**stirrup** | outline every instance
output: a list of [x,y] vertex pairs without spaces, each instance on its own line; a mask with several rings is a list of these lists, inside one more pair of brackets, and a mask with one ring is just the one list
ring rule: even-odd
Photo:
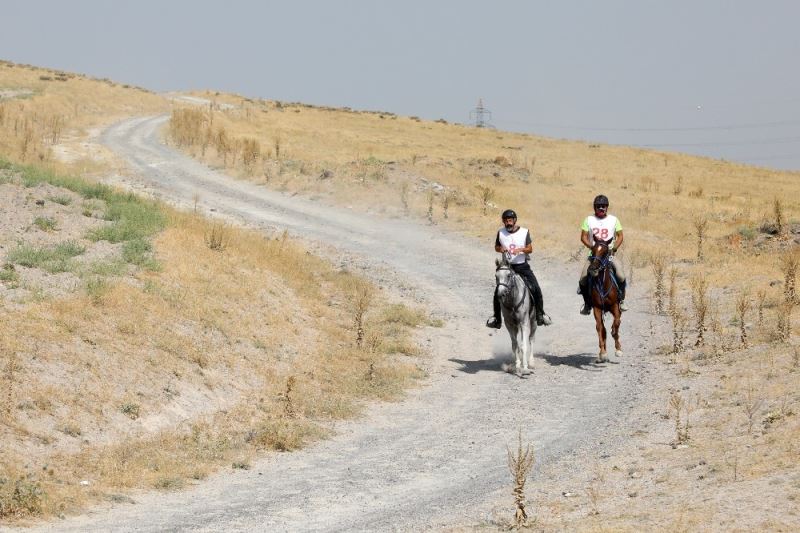
[[591,306],[586,304],[584,304],[584,305],[580,311],[580,314],[584,315],[588,315],[587,316],[591,314]]
[[500,329],[502,326],[502,320],[498,320],[494,317],[489,318],[486,323],[486,327],[497,329]]
[[619,303],[619,307],[621,312],[624,312],[629,310],[624,300],[620,302]]
[[551,325],[552,323],[552,319],[546,314],[544,313],[537,317],[537,325],[542,326],[542,325],[547,326]]

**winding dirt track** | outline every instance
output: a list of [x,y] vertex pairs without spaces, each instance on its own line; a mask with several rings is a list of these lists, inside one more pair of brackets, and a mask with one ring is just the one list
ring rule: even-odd
[[578,315],[579,299],[574,292],[577,265],[539,261],[534,253],[534,266],[544,290],[546,306],[556,324],[538,330],[533,375],[524,380],[501,371],[501,362],[510,358],[510,343],[505,330],[493,337],[482,323],[490,312],[493,271],[492,235],[480,244],[432,228],[394,220],[379,221],[347,210],[330,208],[228,178],[163,145],[157,133],[167,116],[127,119],[104,132],[101,141],[127,160],[137,175],[130,177],[175,204],[191,205],[196,193],[202,206],[256,227],[287,229],[291,235],[337,248],[384,286],[407,287],[447,322],[428,339],[430,380],[400,403],[373,405],[363,419],[338,424],[336,437],[296,453],[268,455],[247,471],[222,472],[198,486],[179,493],[145,493],[134,496],[138,504],[117,504],[40,528],[61,531],[268,531],[423,530],[479,521],[487,514],[488,502],[511,490],[506,463],[507,444],[516,444],[518,427],[536,450],[537,470],[580,449],[596,449],[598,453],[616,438],[615,425],[642,391],[645,372],[645,316],[634,309],[625,315],[622,330],[626,357],[595,367],[596,340],[590,318]]

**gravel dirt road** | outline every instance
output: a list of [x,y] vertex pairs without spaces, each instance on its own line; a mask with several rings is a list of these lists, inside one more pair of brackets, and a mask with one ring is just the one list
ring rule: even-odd
[[648,367],[645,304],[632,289],[632,311],[625,314],[622,329],[624,358],[611,357],[611,363],[595,366],[596,340],[592,319],[578,315],[579,299],[574,293],[578,264],[540,258],[534,253],[533,266],[543,287],[547,309],[555,323],[536,332],[534,374],[523,380],[500,369],[502,363],[511,359],[509,338],[504,329],[495,334],[482,325],[490,312],[493,286],[493,234],[481,242],[403,220],[381,220],[349,210],[327,207],[224,176],[165,146],[158,136],[167,116],[130,119],[105,130],[100,141],[126,160],[135,174],[123,177],[129,186],[148,190],[177,205],[192,206],[198,197],[199,207],[255,227],[287,229],[291,237],[304,240],[313,253],[327,255],[353,269],[361,269],[388,290],[403,291],[431,309],[447,323],[421,339],[431,356],[426,362],[429,379],[400,402],[370,406],[364,418],[337,424],[335,437],[298,452],[269,454],[247,470],[225,471],[182,493],[135,493],[136,504],[113,504],[45,526],[41,530],[76,531],[364,531],[415,531],[484,522],[491,502],[507,500],[511,517],[510,477],[506,463],[507,445],[516,446],[518,430],[536,448],[537,470],[572,456],[579,462],[598,457],[621,436],[619,425],[636,401],[645,398],[658,369]]

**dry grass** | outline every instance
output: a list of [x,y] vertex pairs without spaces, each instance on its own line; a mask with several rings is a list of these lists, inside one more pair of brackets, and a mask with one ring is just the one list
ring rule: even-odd
[[513,491],[515,507],[514,524],[515,528],[521,528],[527,525],[528,517],[526,509],[525,486],[528,476],[532,470],[535,458],[533,451],[528,444],[523,449],[522,438],[522,433],[520,428],[518,439],[518,447],[514,453],[508,448],[508,467],[511,473],[513,481]]
[[[236,168],[212,149],[202,159],[262,184],[266,181],[271,187],[301,193],[394,216],[408,215],[429,220],[432,189],[447,195],[447,226],[474,235],[492,234],[498,223],[498,212],[510,206],[520,211],[521,221],[533,228],[538,253],[564,254],[575,248],[579,225],[597,191],[612,197],[612,210],[635,237],[626,244],[626,252],[641,259],[665,252],[670,263],[696,259],[699,251],[710,269],[746,251],[755,271],[772,271],[764,230],[774,226],[776,196],[781,198],[781,218],[787,228],[798,209],[796,173],[775,171],[682,155],[565,141],[411,119],[387,114],[332,109],[203,93],[195,95],[234,107],[213,110],[213,128],[230,138],[258,140],[260,146],[273,146],[275,138],[280,138],[280,157],[273,150],[263,150],[248,171],[238,156]],[[683,187],[676,194],[664,195],[666,184],[679,180]],[[199,126],[207,128],[212,120],[209,111]],[[200,145],[185,148],[200,158]],[[703,188],[703,195],[688,196],[685,192]],[[692,234],[703,246],[693,247]],[[643,205],[658,205],[658,209],[643,209]]]
[[[389,302],[367,300],[358,310],[360,331],[381,341],[360,345],[352,317],[353,286],[369,293],[369,286],[349,273],[337,271],[287,242],[282,234],[271,237],[227,227],[223,246],[209,246],[209,222],[200,217],[164,210],[167,227],[153,238],[152,251],[161,268],[137,270],[131,275],[90,278],[91,285],[61,297],[45,296],[22,305],[0,305],[0,318],[5,325],[0,359],[1,411],[0,508],[5,519],[37,514],[49,515],[76,509],[86,502],[132,487],[175,489],[262,450],[294,450],[327,433],[327,421],[358,415],[364,400],[396,398],[421,375],[414,360],[409,326],[417,312]],[[89,479],[89,490],[78,482]]]
[[[484,239],[494,234],[502,208],[517,208],[522,223],[532,228],[537,253],[566,259],[577,247],[580,221],[588,214],[592,197],[601,192],[611,197],[613,213],[620,217],[626,232],[625,256],[630,270],[642,271],[630,293],[634,297],[650,295],[655,313],[670,315],[667,322],[654,318],[653,339],[666,327],[665,362],[676,363],[676,387],[664,393],[681,401],[668,420],[657,421],[671,434],[663,440],[676,446],[664,449],[642,436],[624,457],[612,455],[611,461],[655,465],[639,478],[627,476],[628,468],[612,469],[585,482],[597,499],[577,505],[573,514],[563,502],[542,502],[536,524],[546,529],[635,530],[645,522],[667,530],[699,529],[715,509],[723,509],[755,528],[778,529],[796,520],[785,513],[766,520],[743,515],[726,503],[726,498],[742,509],[769,504],[757,494],[771,484],[784,485],[797,471],[794,444],[800,437],[796,413],[799,399],[790,384],[796,381],[796,324],[793,257],[799,243],[800,174],[681,155],[567,141],[421,121],[387,114],[359,112],[245,99],[232,95],[197,94],[235,107],[214,113],[214,121],[229,137],[257,139],[263,147],[280,138],[280,150],[264,150],[252,170],[227,164],[228,171],[269,186],[396,217],[409,216]],[[432,190],[442,195],[442,216],[432,213]],[[213,165],[226,165],[217,154],[206,152],[205,160]],[[719,519],[716,528],[736,527],[737,522]],[[800,494],[789,486],[789,508]],[[692,394],[680,393],[686,380],[690,380]],[[741,482],[756,492],[744,497]],[[587,507],[604,513],[586,517]],[[650,490],[640,486],[643,478],[650,479]],[[549,515],[548,506],[564,512]],[[197,146],[187,150],[198,155]]]
[[45,69],[0,60],[0,93],[8,97],[0,97],[0,152],[6,159],[18,163],[47,164],[63,170],[74,170],[85,166],[85,162],[79,161],[72,165],[59,164],[54,156],[54,150],[62,144],[84,136],[88,130],[132,114],[142,114],[166,111],[170,107],[163,98],[144,89],[117,84],[109,80],[98,80],[83,75]]
[[[685,360],[665,398],[689,383],[692,393],[681,398],[691,410],[691,438],[674,449],[634,434],[629,451],[611,458],[605,472],[586,481],[592,510],[603,506],[603,524],[586,517],[586,500],[573,512],[562,503],[542,502],[536,523],[554,529],[630,529],[647,522],[668,530],[701,529],[714,514],[717,528],[791,529],[795,518],[798,428],[796,294],[787,276],[792,270],[774,258],[797,250],[798,174],[681,155],[567,141],[424,121],[390,114],[338,110],[201,93],[218,103],[188,119],[189,128],[173,138],[189,153],[255,182],[382,214],[431,220],[431,190],[447,201],[440,221],[445,228],[486,239],[495,233],[500,210],[513,206],[533,232],[537,253],[566,258],[577,246],[579,225],[596,193],[607,194],[626,231],[625,255],[644,275],[629,291],[635,302],[656,280],[670,273],[669,311],[676,329],[668,358]],[[407,367],[381,364],[388,353],[415,354],[413,344],[397,333],[398,312],[370,307],[356,328],[347,275],[330,270],[320,275],[321,285],[309,283],[297,266],[310,259],[262,236],[234,231],[220,251],[207,246],[208,222],[173,213],[170,225],[154,242],[161,272],[142,269],[130,280],[97,284],[92,291],[60,299],[32,298],[23,307],[2,306],[2,320],[7,327],[1,363],[3,386],[3,478],[0,493],[6,516],[63,510],[126,486],[174,488],[204,477],[216,465],[229,465],[262,448],[291,449],[325,432],[318,421],[357,413],[359,399],[393,397],[418,373],[411,361]],[[67,138],[119,114],[164,109],[163,101],[142,91],[85,79],[1,64],[2,88],[31,90],[0,103],[0,149],[15,161],[52,161],[52,150]],[[745,288],[754,293],[759,323],[747,331],[748,348],[741,349],[741,312],[736,300]],[[135,437],[108,445],[81,447],[82,439],[97,443],[101,426]],[[687,317],[694,315],[693,330],[704,335],[702,345],[688,350],[683,341]],[[226,416],[196,408],[220,397],[232,398]],[[167,404],[190,409],[192,419],[182,424],[163,410]],[[679,440],[674,420],[657,419],[668,441]],[[300,339],[310,319],[319,325],[309,344]],[[765,506],[788,511],[760,521],[758,511]],[[659,273],[645,268],[660,253],[665,258]],[[91,491],[75,484],[92,472]],[[13,283],[13,270],[3,268],[3,283]],[[321,358],[327,363],[310,373],[304,370]],[[330,295],[331,310],[319,304],[321,294]],[[113,385],[120,374],[130,379],[127,386]],[[694,280],[705,280],[702,296]],[[296,306],[296,315],[281,311]]]
[[[397,358],[418,353],[398,313],[398,304],[371,302],[359,310],[359,329],[372,341],[361,346],[348,314],[353,285],[369,286],[288,245],[281,236],[270,238],[208,222],[198,217],[167,212],[166,230],[152,209],[112,198],[107,190],[56,175],[53,170],[68,168],[53,157],[68,139],[82,139],[87,131],[127,115],[157,112],[170,108],[165,100],[146,91],[81,76],[3,62],[0,66],[0,152],[10,163],[36,163],[22,171],[1,160],[0,183],[13,187],[55,186],[47,199],[55,204],[73,207],[61,215],[109,220],[81,238],[91,252],[97,241],[119,243],[123,269],[112,263],[95,263],[83,270],[47,247],[19,247],[2,270],[3,288],[27,291],[28,298],[0,306],[4,329],[0,371],[3,392],[0,401],[0,519],[61,513],[129,487],[181,488],[225,464],[243,464],[260,449],[292,450],[326,434],[327,421],[357,415],[364,400],[396,398],[421,375],[412,358]],[[180,142],[215,148],[232,165],[251,169],[262,153],[259,142],[227,137],[222,129],[215,134]],[[45,289],[28,285],[19,289],[19,269],[44,272]],[[63,231],[54,218],[39,217],[32,226],[55,236]],[[59,281],[51,276],[64,271],[83,280],[53,292]],[[105,168],[81,159],[70,166],[87,175]],[[81,205],[57,188],[66,187],[85,197]]]

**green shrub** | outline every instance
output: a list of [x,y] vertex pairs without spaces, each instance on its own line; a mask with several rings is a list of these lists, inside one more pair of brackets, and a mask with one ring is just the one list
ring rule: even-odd
[[142,265],[148,258],[148,256],[152,249],[151,243],[143,239],[139,238],[124,242],[122,249],[122,256],[125,261],[137,265]]
[[19,280],[19,275],[16,271],[12,263],[5,263],[0,270],[0,281],[15,283]]
[[186,482],[181,478],[177,477],[161,477],[154,483],[154,487],[161,490],[177,490],[183,488]]
[[94,241],[104,240],[115,243],[140,239],[151,236],[165,227],[166,220],[164,215],[156,204],[144,201],[133,195],[122,198],[115,198],[110,201],[103,218],[114,223],[113,224],[89,231],[88,238]]
[[757,229],[752,227],[743,226],[738,228],[738,232],[743,239],[748,240],[752,240],[756,237],[757,233]]
[[[94,241],[105,240],[115,243],[151,236],[164,228],[166,224],[166,218],[156,203],[145,200],[132,193],[122,192],[100,183],[94,183],[77,177],[60,175],[48,169],[32,166],[11,164],[4,162],[12,170],[20,173],[22,182],[26,187],[33,187],[45,183],[73,191],[88,200],[95,199],[104,201],[106,205],[105,219],[115,223],[105,227],[90,231],[89,238]],[[86,205],[83,214],[87,214]]]
[[37,515],[41,513],[45,495],[40,482],[30,475],[20,478],[13,482],[9,479],[4,477],[0,477],[0,518],[15,516]]
[[88,279],[85,284],[85,290],[87,294],[92,300],[96,304],[101,302],[104,296],[110,288],[108,281],[102,277],[96,276]]
[[53,231],[57,228],[57,224],[55,220],[49,217],[36,217],[33,224],[43,231]]
[[47,198],[51,201],[58,204],[66,206],[71,204],[72,200],[71,198],[65,195],[61,195],[57,196],[48,196]]
[[70,259],[85,252],[85,247],[74,241],[66,241],[51,248],[39,247],[39,248],[24,244],[11,251],[8,256],[8,261],[23,266],[31,268],[40,268],[51,273],[73,271],[77,265]]
[[121,276],[127,272],[127,263],[119,259],[109,261],[97,261],[87,265],[81,275],[104,276]]

